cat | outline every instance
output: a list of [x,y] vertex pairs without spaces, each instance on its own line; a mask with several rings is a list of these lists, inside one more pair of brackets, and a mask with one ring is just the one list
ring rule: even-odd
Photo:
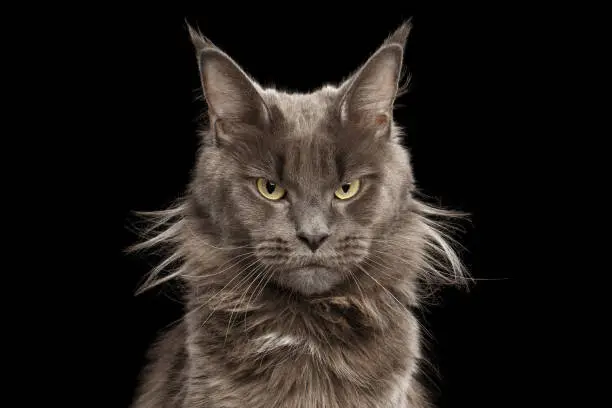
[[432,403],[420,379],[422,331],[413,311],[421,305],[428,290],[442,283],[459,284],[468,276],[447,232],[452,220],[465,214],[428,205],[417,194],[408,149],[401,144],[402,131],[392,118],[396,99],[402,92],[404,49],[413,24],[408,19],[384,41],[362,66],[337,86],[326,85],[310,93],[291,93],[261,87],[233,59],[193,27],[187,26],[196,52],[208,120],[201,133],[200,155],[185,197],[169,209],[152,214],[155,218],[148,237],[131,249],[166,248],[169,257],[148,275],[144,290],[168,281],[182,282],[185,292],[185,315],[161,336],[151,348],[133,403],[132,408],[427,408]]

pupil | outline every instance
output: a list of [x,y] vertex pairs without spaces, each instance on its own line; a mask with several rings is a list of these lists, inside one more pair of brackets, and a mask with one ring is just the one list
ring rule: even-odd
[[267,182],[266,185],[266,189],[269,194],[273,193],[275,189],[275,184],[271,182]]
[[343,193],[347,193],[348,192],[350,188],[350,184],[344,184],[343,186],[342,184],[342,190],[345,192]]

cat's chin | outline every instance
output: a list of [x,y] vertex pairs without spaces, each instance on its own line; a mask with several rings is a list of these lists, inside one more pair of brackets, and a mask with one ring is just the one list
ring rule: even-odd
[[277,275],[277,283],[288,288],[307,296],[321,294],[330,290],[343,280],[342,275],[337,271],[321,266],[307,266],[284,271]]

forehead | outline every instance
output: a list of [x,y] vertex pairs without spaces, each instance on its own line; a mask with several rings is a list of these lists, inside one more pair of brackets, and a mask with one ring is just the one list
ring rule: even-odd
[[335,114],[336,92],[334,88],[329,87],[310,94],[290,94],[273,92],[267,95],[267,102],[271,109],[274,123],[274,133],[269,135],[270,141],[269,146],[279,163],[280,176],[285,183],[294,184],[304,187],[310,182],[318,183],[325,182],[336,183],[340,172],[338,157],[341,150],[338,139],[339,127],[339,122]]
[[384,162],[380,158],[384,156],[385,148],[358,128],[345,128],[341,123],[336,104],[338,97],[337,90],[331,86],[309,94],[290,94],[278,92],[274,90],[265,90],[263,95],[272,117],[272,128],[256,137],[246,134],[242,142],[231,147],[237,168],[248,177],[269,177],[296,191],[311,192],[328,188],[337,188],[338,182],[345,182],[364,175],[379,173]]
[[302,139],[315,137],[335,122],[335,110],[338,92],[335,88],[328,86],[314,92],[305,94],[296,93],[292,94],[270,90],[265,90],[263,96],[271,111],[275,125],[280,137],[286,139]]

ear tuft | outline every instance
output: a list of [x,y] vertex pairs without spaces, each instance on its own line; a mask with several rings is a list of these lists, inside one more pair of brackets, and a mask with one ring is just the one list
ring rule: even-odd
[[412,17],[404,22],[389,36],[385,42],[385,44],[395,44],[400,45],[404,50],[409,35],[412,29]]
[[195,48],[198,58],[202,51],[208,48],[217,48],[207,37],[203,35],[199,29],[196,29],[192,26],[186,21],[186,25],[192,42]]

